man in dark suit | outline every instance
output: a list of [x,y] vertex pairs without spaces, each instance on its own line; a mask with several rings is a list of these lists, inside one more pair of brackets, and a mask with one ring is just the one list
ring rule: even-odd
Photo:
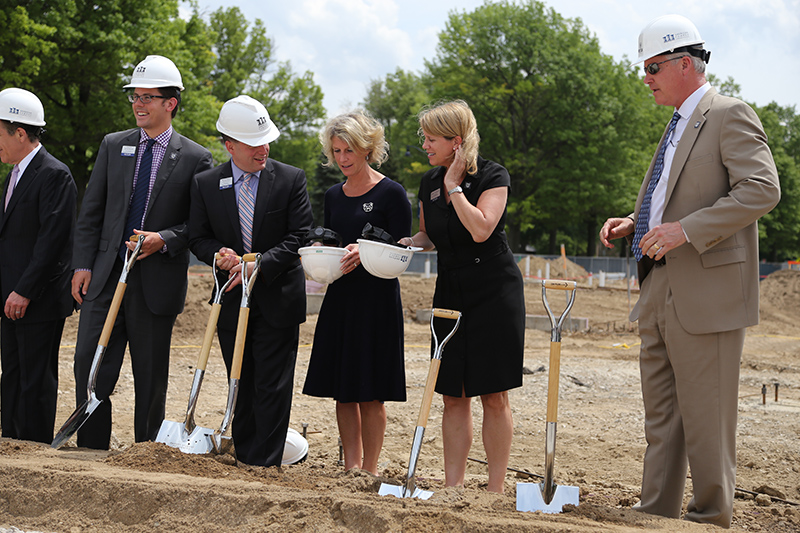
[[[254,284],[238,399],[232,424],[233,438],[237,458],[247,464],[266,466],[280,465],[288,428],[299,334],[299,324],[305,321],[305,278],[298,254],[303,237],[313,223],[304,171],[268,158],[271,143],[280,135],[262,104],[244,94],[224,103],[217,125],[232,160],[196,176],[193,184],[190,226],[190,249],[202,261],[211,264],[216,253],[229,256],[220,265],[222,269],[237,271],[235,256],[253,252],[262,253],[261,271]],[[238,286],[224,298],[218,326],[218,335],[222,352],[230,373],[242,289]]]
[[107,135],[102,141],[78,217],[73,259],[72,296],[82,305],[75,358],[76,393],[78,406],[86,399],[88,378],[97,343],[122,269],[125,250],[134,246],[127,240],[134,233],[146,236],[142,251],[128,278],[126,292],[97,378],[96,391],[102,403],[79,431],[78,445],[108,450],[111,436],[111,395],[116,384],[127,344],[130,351],[136,397],[134,425],[136,442],[155,439],[164,417],[168,377],[171,333],[176,317],[183,309],[187,287],[189,202],[192,176],[211,167],[212,159],[209,151],[175,132],[171,124],[179,106],[183,87],[179,71],[169,59],[161,56],[149,56],[135,67],[131,83],[124,87],[134,89],[129,96],[138,128]]
[[2,368],[0,405],[2,436],[48,443],[52,441],[57,404],[59,347],[65,320],[73,311],[73,302],[70,296],[71,254],[75,217],[77,190],[69,168],[46,151],[40,140],[45,123],[43,106],[34,94],[20,88],[9,88],[0,92],[0,161],[14,165],[3,190],[3,211],[0,217],[0,284],[3,306],[0,322],[0,360]]
[[634,213],[624,218],[608,218],[600,233],[601,241],[610,248],[609,239],[632,236],[632,248],[637,259],[641,293],[630,320],[638,319],[641,342],[640,360],[647,444],[639,511],[677,518],[681,514],[687,466],[691,468],[693,494],[684,518],[729,527],[732,518],[736,465],[736,436],[739,369],[746,327],[758,322],[758,219],[772,209],[780,199],[779,177],[761,123],[753,110],[740,100],[719,95],[705,80],[705,64],[710,57],[695,25],[682,16],[668,15],[652,21],[639,35],[639,62],[645,61],[645,83],[652,89],[656,103],[676,108],[642,184]]

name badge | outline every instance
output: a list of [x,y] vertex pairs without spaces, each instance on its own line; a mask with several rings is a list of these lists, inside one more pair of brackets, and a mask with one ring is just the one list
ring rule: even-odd
[[135,156],[136,146],[124,145],[123,145],[121,149],[121,156],[126,157],[133,157]]
[[221,178],[219,182],[219,189],[222,190],[227,189],[233,187],[233,178],[231,177],[224,177],[226,178]]
[[440,188],[432,191],[430,195],[430,200],[433,201],[437,200],[440,196],[441,194],[441,190]]

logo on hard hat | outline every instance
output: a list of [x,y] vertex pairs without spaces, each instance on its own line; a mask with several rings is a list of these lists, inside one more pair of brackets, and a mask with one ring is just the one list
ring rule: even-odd
[[140,65],[135,69],[134,73],[143,73],[146,71],[146,67]]
[[258,128],[262,130],[266,128],[267,126],[267,121],[266,117],[260,116],[256,121]]

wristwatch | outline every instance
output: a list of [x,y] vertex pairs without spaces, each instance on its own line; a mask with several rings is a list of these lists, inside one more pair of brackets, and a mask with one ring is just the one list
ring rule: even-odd
[[461,186],[457,186],[452,189],[448,191],[448,196],[451,196],[456,193],[463,193]]

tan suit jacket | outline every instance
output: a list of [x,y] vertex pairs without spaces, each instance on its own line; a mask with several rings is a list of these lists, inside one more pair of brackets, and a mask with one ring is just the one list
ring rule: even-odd
[[[754,111],[741,100],[720,95],[712,87],[703,97],[689,120],[676,149],[670,172],[662,223],[680,221],[690,241],[666,253],[666,266],[675,306],[681,325],[691,334],[703,334],[743,328],[758,323],[758,237],[757,220],[772,209],[781,198],[778,176],[761,123]],[[655,160],[654,156],[639,193],[635,210],[637,218]],[[652,267],[652,261],[644,260],[638,264],[640,285]],[[631,320],[638,319],[638,305],[631,315]]]

